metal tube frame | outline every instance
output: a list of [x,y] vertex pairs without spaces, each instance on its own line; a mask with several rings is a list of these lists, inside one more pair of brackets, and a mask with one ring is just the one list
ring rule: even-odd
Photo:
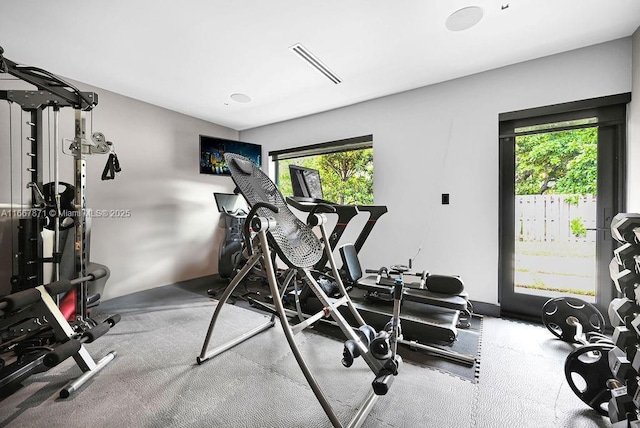
[[115,358],[117,354],[115,350],[109,352],[101,359],[96,363],[94,368],[90,370],[86,371],[80,376],[60,391],[60,398],[68,398],[72,393],[76,391],[90,379],[94,376]]
[[[57,340],[62,342],[66,340],[71,339],[75,336],[75,332],[64,317],[54,300],[47,291],[44,284],[35,288],[40,294],[40,301],[36,303],[36,311],[44,316],[50,325]],[[115,351],[110,352],[97,363],[93,359],[84,345],[82,344],[78,352],[72,356],[76,363],[84,373],[61,391],[60,396],[66,399],[72,393],[80,388],[83,384],[106,366],[116,355]]]
[[[329,245],[325,245],[324,249],[328,259],[332,273],[340,292],[344,296],[348,296],[348,293],[345,288],[333,257],[332,250]],[[348,299],[347,304],[350,311],[356,320],[357,323],[361,326],[365,325],[365,322],[355,307],[350,299]],[[320,214],[322,216],[322,220],[319,225],[324,242],[328,242],[328,234],[325,226],[324,215]]]
[[[0,73],[7,73],[21,80],[36,86],[37,90],[0,90],[0,99],[20,105],[23,111],[31,112],[31,120],[26,123],[32,127],[31,136],[27,138],[31,143],[30,152],[26,154],[31,157],[31,167],[27,169],[31,174],[29,185],[31,189],[31,204],[33,208],[42,208],[35,205],[42,193],[42,146],[43,140],[42,117],[43,110],[48,107],[54,107],[55,122],[54,137],[56,145],[58,141],[58,134],[57,112],[61,107],[72,107],[79,111],[90,111],[98,104],[98,95],[92,92],[83,92],[71,84],[43,69],[19,64],[3,56],[5,50],[0,47]],[[40,237],[42,226],[40,221],[31,236],[26,237],[27,242],[34,242],[37,247],[37,255],[29,260],[24,260],[25,254],[17,254],[23,261],[18,261],[19,267],[19,275],[22,279],[22,283],[13,286],[12,292],[35,287],[43,283],[42,262],[42,241]],[[81,313],[83,320],[86,315],[86,302],[82,304]],[[80,276],[85,276],[85,264],[81,263]],[[23,267],[35,260],[36,262],[27,269]],[[33,251],[29,250],[29,256],[33,256]],[[54,270],[59,272],[54,263]],[[76,131],[79,125],[76,120]],[[82,176],[86,175],[83,169]]]
[[416,348],[426,352],[455,362],[464,364],[472,367],[476,360],[476,358],[472,356],[467,355],[452,351],[450,351],[440,348],[423,344],[416,341],[412,341],[403,339],[399,339],[397,343],[405,345],[411,348]]
[[[85,277],[88,264],[87,244],[86,201],[86,155],[83,142],[86,140],[86,123],[85,112],[79,109],[75,109],[75,146],[73,152],[74,157],[75,189],[75,205],[77,216],[75,224],[75,244],[74,249],[75,273],[77,277]],[[87,316],[87,281],[76,284],[76,316],[84,320]]]
[[[259,247],[227,287],[217,304],[209,326],[201,352],[196,360],[199,365],[264,331],[275,324],[275,316],[278,316],[289,346],[304,376],[332,425],[337,428],[344,427],[341,423],[308,366],[293,336],[303,328],[292,327],[289,322],[287,312],[282,303],[282,295],[293,278],[293,274],[289,272],[286,276],[282,289],[279,290],[266,232],[269,228],[264,228],[257,232]],[[234,290],[249,272],[261,259],[263,262],[271,294],[273,298],[275,313],[268,322],[232,340],[225,343],[210,351],[208,349],[216,323],[224,305]],[[383,364],[372,356],[368,349],[337,309],[336,303],[330,303],[328,297],[310,274],[309,270],[304,268],[298,268],[297,272],[310,287],[326,307],[331,316],[348,338],[357,342],[361,348],[363,357],[373,372],[377,375],[383,369]],[[361,427],[378,398],[372,390],[367,397],[357,413],[346,426],[350,428]],[[339,287],[344,293],[340,303],[346,302],[357,315],[357,312],[341,282]],[[273,224],[273,220],[263,219],[262,224]],[[328,258],[333,261],[332,255],[329,248]],[[333,269],[337,271],[335,267],[335,262],[331,262]],[[325,235],[327,230],[322,230]]]
[[235,289],[262,257],[261,251],[255,251],[242,268],[236,275],[227,287],[218,301],[206,334],[204,343],[200,354],[196,359],[197,363],[200,364],[224,352],[275,325],[275,316],[272,315],[270,321],[240,336],[240,337],[225,343],[210,351],[208,349],[218,317],[225,304]]
[[[59,180],[59,126],[59,107],[53,107],[53,145],[54,171],[53,175],[54,181],[55,203],[57,212],[54,218],[54,244],[52,258],[53,281],[57,281],[60,280],[60,221],[61,212],[60,195],[58,194]],[[59,304],[59,299],[57,296],[55,301]]]

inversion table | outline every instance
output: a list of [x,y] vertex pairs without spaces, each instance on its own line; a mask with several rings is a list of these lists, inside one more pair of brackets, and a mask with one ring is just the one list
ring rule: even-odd
[[[396,343],[400,334],[399,314],[403,285],[399,283],[394,294],[397,302],[395,311],[386,329],[378,332],[366,324],[351,301],[340,278],[330,247],[321,243],[329,242],[324,223],[326,219],[323,212],[331,212],[332,208],[321,204],[311,212],[305,224],[291,212],[279,190],[266,174],[248,159],[236,154],[226,153],[225,158],[233,180],[251,207],[245,223],[244,232],[249,258],[224,291],[215,308],[197,364],[201,364],[275,325],[275,317],[279,318],[288,343],[309,385],[334,427],[343,426],[313,375],[296,343],[295,335],[322,318],[330,316],[346,337],[342,362],[345,367],[350,367],[356,357],[361,356],[374,374],[372,389],[359,409],[346,426],[351,427],[360,427],[380,395],[387,393],[401,364]],[[211,350],[209,347],[218,318],[232,292],[258,262],[265,269],[275,309],[269,321]],[[294,276],[308,286],[322,303],[323,309],[295,325],[291,325],[281,301],[287,285]],[[341,295],[338,299],[330,299],[310,273],[313,267],[323,256],[327,257]],[[278,285],[272,257],[272,249],[288,267],[282,287]],[[358,325],[352,328],[337,308],[345,304]],[[313,232],[312,227],[320,227],[323,242]],[[253,238],[250,234],[249,227],[253,232]]]

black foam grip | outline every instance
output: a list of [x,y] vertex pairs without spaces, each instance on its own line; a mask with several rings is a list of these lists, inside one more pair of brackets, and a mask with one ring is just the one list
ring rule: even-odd
[[84,333],[83,337],[86,338],[86,343],[91,343],[93,342],[103,335],[108,332],[111,326],[107,323],[101,323]]
[[318,225],[318,220],[315,213],[336,213],[336,208],[324,203],[320,203],[315,205],[314,205],[309,214],[306,221],[307,225],[311,227],[314,227]]
[[402,299],[403,291],[403,283],[399,281],[398,281],[394,284],[393,299],[396,300],[400,300]]
[[50,295],[53,296],[67,292],[71,290],[73,286],[69,280],[61,280],[59,281],[53,282],[49,284],[45,285],[45,288]]
[[390,388],[395,378],[392,374],[382,374],[375,378],[372,384],[373,390],[376,395],[386,395]]
[[63,361],[79,352],[82,346],[81,342],[75,339],[70,339],[70,340],[59,346],[52,351],[45,355],[43,359],[43,364],[47,367],[51,368],[56,366]]
[[40,300],[41,296],[40,292],[34,288],[25,290],[3,297],[2,301],[6,303],[5,312],[13,312],[31,305],[32,304],[37,302]]
[[112,327],[116,325],[121,319],[121,315],[119,314],[114,314],[105,320],[104,323],[108,323],[110,327]]
[[94,281],[101,278],[105,277],[107,274],[108,273],[106,269],[102,268],[98,268],[93,271],[87,274],[94,277],[93,278],[91,281]]

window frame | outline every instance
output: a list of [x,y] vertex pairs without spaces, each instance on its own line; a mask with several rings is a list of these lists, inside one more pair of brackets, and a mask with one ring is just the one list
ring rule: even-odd
[[279,187],[279,161],[282,160],[292,159],[301,157],[316,156],[320,155],[373,148],[373,134],[338,140],[284,149],[269,151],[268,156],[274,164],[274,180]]

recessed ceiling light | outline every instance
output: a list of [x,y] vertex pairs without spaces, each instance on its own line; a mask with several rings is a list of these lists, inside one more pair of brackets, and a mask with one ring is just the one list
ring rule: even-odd
[[449,16],[446,21],[446,28],[451,31],[462,31],[470,28],[477,24],[483,18],[483,11],[480,7],[474,6],[469,6],[456,11]]
[[248,95],[240,93],[235,93],[230,96],[230,97],[232,100],[240,103],[248,103],[252,100],[251,99]]

